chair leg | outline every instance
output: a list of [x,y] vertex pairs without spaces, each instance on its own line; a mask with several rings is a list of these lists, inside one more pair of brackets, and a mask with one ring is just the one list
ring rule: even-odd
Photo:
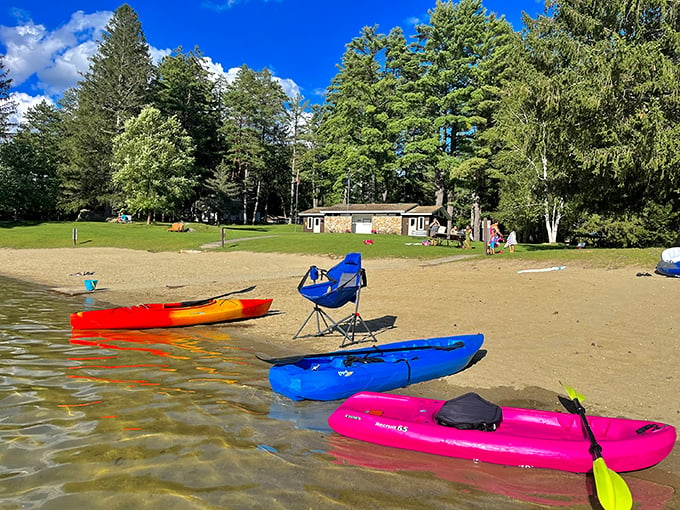
[[301,332],[305,327],[310,320],[315,314],[316,310],[316,308],[310,312],[310,313],[299,329],[293,337],[293,339],[298,338]]
[[[371,340],[377,343],[377,339],[372,331],[368,327],[359,313],[356,312],[339,322],[338,328],[343,334],[344,339],[340,346],[341,348],[346,346]],[[364,329],[361,333],[365,333],[360,340],[356,340],[357,327],[357,323]],[[346,323],[346,328],[342,329],[343,323]]]
[[[362,342],[369,341],[377,342],[377,339],[372,331],[368,327],[358,311],[359,307],[360,289],[357,293],[354,312],[348,315],[339,321],[335,321],[331,316],[316,304],[293,338],[299,338],[303,330],[312,318],[316,317],[317,332],[308,336],[322,336],[336,331],[343,335],[343,341],[340,347],[343,347]],[[358,323],[363,329],[362,333],[364,335],[359,339],[356,338],[357,328]]]
[[[359,306],[361,294],[361,287],[359,287],[355,302],[355,308],[354,313],[350,315],[340,322],[347,322],[347,327],[343,333],[344,339],[340,347],[343,347],[357,343],[364,342],[370,340],[377,343],[377,339],[373,333],[368,327],[359,313]],[[357,322],[363,327],[365,335],[359,340],[356,339],[356,334]]]
[[[311,336],[322,336],[329,333],[338,328],[338,324],[322,309],[317,306],[315,306],[297,332],[293,337],[294,339],[300,337],[300,333],[301,333],[313,316],[316,320],[317,332]],[[321,325],[323,322],[324,329],[321,329]]]

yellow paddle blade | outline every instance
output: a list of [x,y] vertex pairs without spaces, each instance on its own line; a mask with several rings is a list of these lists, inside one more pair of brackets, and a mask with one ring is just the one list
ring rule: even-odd
[[604,510],[631,510],[633,502],[631,493],[627,485],[621,476],[617,473],[608,468],[603,458],[599,457],[593,462],[593,471],[598,499]]
[[587,398],[583,395],[579,393],[572,387],[561,383],[563,387],[569,396],[571,400],[578,399],[581,403]]

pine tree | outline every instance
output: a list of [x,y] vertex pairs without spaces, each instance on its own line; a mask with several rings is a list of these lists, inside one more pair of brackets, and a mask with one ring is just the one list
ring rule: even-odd
[[[258,216],[266,215],[268,200],[273,190],[280,188],[286,189],[289,183],[287,174],[283,169],[288,165],[282,165],[278,159],[285,154],[285,104],[287,99],[280,85],[273,80],[270,72],[266,69],[257,72],[243,65],[235,81],[227,86],[221,97],[224,110],[224,118],[221,130],[226,149],[223,161],[223,165],[230,170],[230,179],[238,184],[241,202],[241,213],[244,224],[256,221]],[[279,195],[283,195],[286,191],[278,190]]]
[[420,55],[410,48],[401,28],[396,27],[387,35],[385,57],[386,77],[393,82],[390,104],[391,112],[389,123],[389,130],[392,135],[396,157],[393,167],[397,177],[390,191],[389,201],[400,202],[431,203],[434,195],[432,183],[428,177],[430,173],[429,157],[430,151],[420,144],[420,135],[430,128],[431,123],[426,114],[425,107],[424,92],[418,88],[418,81],[423,73]]
[[308,130],[309,149],[305,154],[302,162],[301,181],[298,190],[298,200],[299,211],[311,207],[318,207],[325,204],[324,199],[331,196],[333,179],[332,174],[324,163],[329,152],[327,148],[328,142],[322,131],[323,122],[327,116],[328,105],[312,105],[312,113],[307,126]]
[[158,68],[157,76],[152,85],[153,104],[166,116],[175,116],[192,139],[195,147],[195,167],[192,173],[194,178],[203,184],[196,189],[197,194],[192,197],[193,202],[206,193],[205,183],[213,174],[221,158],[218,133],[219,125],[219,112],[214,81],[203,63],[203,55],[198,48],[185,53],[180,46],[169,56],[163,58]]
[[62,173],[66,190],[65,203],[68,210],[75,211],[86,207],[109,211],[114,200],[111,178],[112,171],[111,162],[113,138],[124,130],[125,122],[137,116],[149,99],[148,89],[153,70],[149,49],[136,12],[129,5],[125,4],[116,10],[106,26],[97,52],[91,59],[89,70],[77,87],[77,106],[69,125],[68,163]]
[[680,184],[680,147],[677,142],[680,132],[680,11],[676,1],[662,0],[642,0],[634,3],[618,0],[599,4],[583,0],[563,0],[555,17],[556,28],[568,36],[571,44],[563,50],[575,74],[580,76],[579,85],[572,93],[576,105],[572,121],[582,128],[574,133],[574,153],[584,171],[581,177],[585,188],[592,189],[593,178],[604,190],[609,191],[590,198],[590,211],[620,213],[643,210],[650,203],[678,203]]
[[[334,77],[327,96],[322,123],[319,129],[319,135],[326,140],[324,150],[326,171],[333,180],[333,192],[328,198],[333,201],[341,199],[346,202],[384,202],[391,187],[396,156],[394,136],[390,131],[390,115],[395,83],[387,77],[387,72],[383,64],[387,37],[377,32],[377,27],[364,27],[360,36],[354,39],[347,45],[338,74]],[[352,189],[347,188],[348,181]]]
[[63,158],[61,147],[64,138],[63,119],[64,115],[59,109],[43,101],[27,111],[20,127],[10,141],[0,145],[0,164],[4,167],[0,195],[0,215],[14,219],[32,220],[55,219],[58,215],[59,182],[57,176],[57,170]]
[[409,151],[426,156],[435,193],[435,202],[439,205],[451,205],[455,201],[457,188],[479,196],[489,183],[482,177],[490,165],[481,158],[479,140],[490,120],[488,101],[498,94],[494,90],[493,74],[487,71],[489,64],[501,45],[507,44],[503,37],[511,33],[509,25],[504,21],[487,14],[480,0],[462,0],[456,4],[450,1],[437,0],[435,8],[431,10],[429,23],[417,26],[418,50],[424,72],[414,86],[418,93],[414,110],[430,122],[420,121],[420,133],[411,143]]
[[12,82],[11,78],[8,77],[8,71],[4,64],[4,55],[0,55],[0,142],[8,138],[10,135],[14,126],[10,119],[16,112],[16,105],[12,99],[10,93]]
[[309,140],[308,120],[310,116],[306,112],[309,106],[309,101],[298,95],[290,102],[287,112],[289,129],[288,144],[290,151],[290,186],[289,209],[289,223],[294,223],[297,219],[299,194],[300,178],[304,157],[307,151],[307,147],[305,142]]

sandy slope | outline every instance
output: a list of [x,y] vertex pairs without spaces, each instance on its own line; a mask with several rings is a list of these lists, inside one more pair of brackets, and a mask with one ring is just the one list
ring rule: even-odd
[[[452,247],[449,258],[427,263],[395,259],[365,260],[369,286],[361,294],[361,316],[378,330],[379,343],[434,336],[484,332],[486,357],[467,370],[429,386],[412,388],[410,392],[437,391],[433,398],[449,398],[471,388],[505,405],[530,402],[542,407],[560,409],[555,396],[562,391],[560,381],[574,386],[587,396],[587,408],[592,413],[662,421],[680,428],[679,363],[680,358],[679,311],[680,280],[660,276],[638,277],[635,273],[651,268],[604,270],[571,265],[562,271],[518,274],[520,269],[540,268],[512,260],[508,253],[476,260],[460,260],[461,251]],[[92,297],[116,305],[173,301],[201,298],[256,285],[256,289],[243,297],[274,297],[273,313],[263,318],[219,327],[232,328],[238,335],[253,335],[272,344],[270,355],[333,350],[339,346],[340,337],[291,339],[312,307],[295,291],[299,280],[311,264],[328,269],[338,258],[239,252],[224,253],[202,252],[155,253],[109,248],[70,248],[64,249],[0,250],[0,274],[45,284],[61,292],[74,293],[85,291],[78,272],[92,271],[99,284]],[[677,474],[678,455],[669,460]]]

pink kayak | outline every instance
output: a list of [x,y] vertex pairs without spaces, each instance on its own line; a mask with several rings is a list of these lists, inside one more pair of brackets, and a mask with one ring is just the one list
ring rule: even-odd
[[[581,473],[589,472],[593,466],[589,440],[578,415],[558,412],[502,407],[502,421],[494,431],[463,430],[438,424],[434,417],[446,401],[382,393],[360,392],[349,398],[331,414],[328,421],[331,428],[342,435],[382,445],[446,456],[506,465],[555,469]],[[643,469],[659,463],[670,453],[676,440],[676,429],[669,425],[647,421],[589,416],[588,421],[598,442],[602,447],[602,456],[610,469],[619,472]]]

